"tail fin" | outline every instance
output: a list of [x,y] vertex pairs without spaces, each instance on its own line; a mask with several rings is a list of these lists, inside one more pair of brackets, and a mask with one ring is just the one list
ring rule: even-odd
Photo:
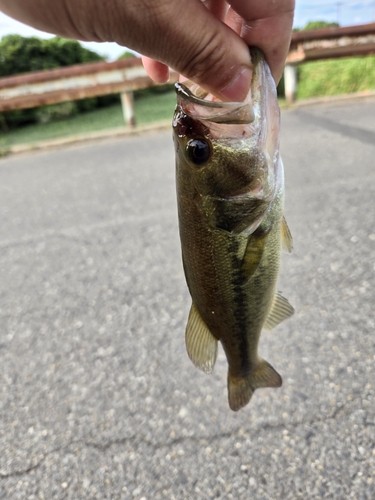
[[241,378],[232,376],[228,372],[228,392],[229,406],[233,411],[237,411],[248,404],[254,392],[257,388],[272,387],[279,387],[282,385],[282,381],[281,377],[267,361],[261,360],[258,365],[247,377]]

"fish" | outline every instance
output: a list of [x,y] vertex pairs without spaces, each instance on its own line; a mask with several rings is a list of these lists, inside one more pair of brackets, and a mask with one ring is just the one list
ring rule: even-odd
[[263,54],[258,48],[250,48],[254,73],[248,95],[244,102],[222,102],[192,82],[176,83],[177,104],[172,122],[176,161],[176,183],[179,227],[183,267],[192,302],[185,333],[185,341],[188,354],[194,365],[206,373],[212,373],[218,353],[218,341],[222,345],[228,364],[228,398],[230,410],[237,411],[247,405],[256,389],[282,386],[282,379],[278,372],[258,354],[258,346],[262,329],[271,329],[293,314],[294,309],[277,289],[281,249],[291,252],[293,245],[291,234],[284,217],[284,171],[279,149],[280,111],[278,105],[275,83]]

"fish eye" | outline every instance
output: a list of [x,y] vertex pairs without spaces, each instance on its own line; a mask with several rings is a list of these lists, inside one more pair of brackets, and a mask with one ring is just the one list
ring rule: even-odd
[[205,163],[210,158],[211,154],[211,150],[210,145],[206,140],[202,139],[192,139],[187,142],[186,149],[187,155],[191,162],[197,165],[201,165]]

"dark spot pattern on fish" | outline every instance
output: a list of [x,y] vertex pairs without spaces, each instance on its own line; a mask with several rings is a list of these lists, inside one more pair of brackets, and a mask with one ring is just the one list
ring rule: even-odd
[[235,374],[238,376],[243,376],[249,372],[250,366],[248,352],[247,321],[249,304],[247,303],[246,296],[243,292],[243,287],[245,283],[244,277],[241,271],[241,267],[238,256],[239,250],[239,241],[235,238],[231,238],[229,248],[229,252],[231,256],[232,267],[235,271],[232,276],[231,285],[233,293],[234,317],[236,320],[232,334],[233,343],[237,345],[240,358],[240,373]]
[[217,228],[229,232],[227,233],[239,234],[247,229],[255,222],[261,219],[267,209],[268,204],[262,200],[255,200],[249,197],[244,197],[241,199],[210,199],[211,203],[214,205],[215,209],[210,212],[211,216],[210,223]]

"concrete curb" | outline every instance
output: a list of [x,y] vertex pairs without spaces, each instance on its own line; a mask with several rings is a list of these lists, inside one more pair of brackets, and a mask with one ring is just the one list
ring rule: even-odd
[[4,151],[3,156],[10,154],[16,154],[25,153],[38,150],[42,150],[62,147],[67,145],[71,145],[83,142],[98,142],[96,141],[123,137],[133,135],[137,135],[164,130],[170,129],[172,119],[163,121],[150,124],[140,126],[133,128],[125,127],[121,127],[94,132],[59,138],[36,142],[11,146]]
[[366,91],[355,93],[344,94],[314,98],[305,99],[303,100],[297,101],[292,104],[284,103],[280,106],[282,110],[283,109],[294,109],[307,106],[314,105],[318,105],[331,103],[342,102],[354,101],[367,98],[375,98],[375,90],[370,91]]
[[[32,143],[11,146],[4,151],[2,155],[0,150],[0,157],[10,154],[14,154],[27,153],[32,151],[63,147],[63,146],[75,144],[83,142],[91,142],[122,137],[166,130],[171,127],[172,119],[140,126],[134,128],[122,127],[72,136],[65,137]],[[370,98],[375,98],[375,91],[367,91],[363,92],[314,98],[298,101],[292,104],[282,103],[280,107],[284,110],[291,110],[307,106],[329,104],[327,103],[347,102],[352,100],[356,100]]]

